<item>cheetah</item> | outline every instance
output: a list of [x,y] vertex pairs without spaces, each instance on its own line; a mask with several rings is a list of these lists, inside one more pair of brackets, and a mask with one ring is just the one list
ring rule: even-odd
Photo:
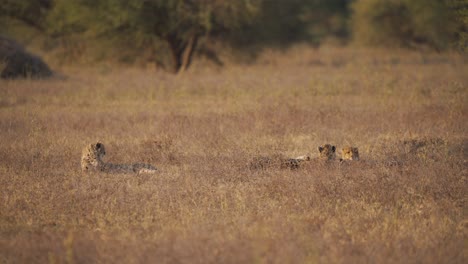
[[359,152],[357,147],[352,147],[348,146],[341,149],[341,157],[340,161],[349,160],[359,160]]
[[336,147],[330,144],[326,144],[318,147],[319,152],[319,156],[318,159],[328,161],[334,160],[336,157],[335,150],[336,152]]
[[109,173],[125,173],[148,174],[155,174],[158,170],[150,164],[134,163],[136,164],[119,164],[105,163],[102,159],[106,153],[105,148],[103,144],[99,142],[90,144],[85,147],[82,152],[81,161],[81,168],[83,172],[93,171],[97,171]]
[[281,168],[297,169],[299,168],[301,163],[305,161],[309,161],[311,160],[309,155],[304,155],[294,158],[289,158],[281,161]]
[[289,169],[294,170],[299,168],[301,163],[305,161],[310,161],[310,156],[307,155],[299,156],[295,158],[283,158],[285,157],[278,155],[271,157],[259,156],[261,157],[256,157],[252,160],[250,164],[250,168],[251,170],[260,169],[265,169],[271,167],[278,167],[281,169]]
[[318,147],[319,152],[319,156],[317,158],[311,159],[309,155],[300,156],[295,158],[286,158],[277,155],[272,157],[267,157],[263,156],[259,157],[256,157],[251,161],[249,166],[251,170],[262,169],[278,166],[282,169],[286,169],[288,168],[293,170],[300,168],[301,164],[308,161],[330,161],[335,160],[336,156],[335,153],[336,147],[330,144],[326,144]]

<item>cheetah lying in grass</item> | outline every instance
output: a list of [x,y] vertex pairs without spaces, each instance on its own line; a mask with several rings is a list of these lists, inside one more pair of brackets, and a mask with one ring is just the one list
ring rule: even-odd
[[157,172],[157,169],[151,165],[138,163],[134,164],[117,164],[105,163],[102,159],[106,153],[105,148],[103,144],[98,142],[98,143],[89,144],[83,149],[81,159],[81,168],[83,172],[94,171],[99,171],[109,173],[125,173],[148,174],[152,174]]
[[[309,155],[305,155],[294,158],[285,158],[281,156],[265,157],[256,157],[251,161],[249,166],[251,170],[261,169],[265,169],[271,167],[278,167],[282,169],[290,169],[292,170],[300,168],[301,164],[305,162],[312,161]],[[313,160],[330,161],[335,159],[335,153],[336,147],[329,144],[318,147],[319,153],[319,157]]]
[[277,155],[272,157],[267,157],[263,156],[252,158],[254,159],[250,162],[250,166],[249,166],[251,170],[264,169],[271,167],[278,167],[282,169],[297,169],[299,168],[301,163],[305,161],[309,161],[310,157],[307,155],[301,156],[294,158],[285,158],[281,156]]
[[330,144],[326,144],[322,146],[319,146],[318,151],[319,149],[319,155],[318,159],[328,161],[335,160],[336,156],[335,150],[336,152],[336,147]]
[[352,147],[348,146],[341,149],[341,157],[340,161],[353,160],[359,160],[359,152],[357,147]]

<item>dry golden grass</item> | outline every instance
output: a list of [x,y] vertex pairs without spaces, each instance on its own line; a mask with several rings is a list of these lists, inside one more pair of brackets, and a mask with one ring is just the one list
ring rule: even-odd
[[[147,70],[96,67],[92,69],[64,69],[67,80],[35,81],[0,81],[0,263],[362,263],[466,263],[467,257],[468,221],[467,217],[468,91],[467,58],[460,55],[329,49],[313,50],[298,48],[285,54],[265,53],[257,64],[244,67],[229,65],[221,70],[200,67],[177,77]],[[255,171],[248,170],[248,164],[253,156],[281,154],[292,157],[309,153],[316,157],[318,145],[330,142],[339,148],[346,145],[359,146],[361,162],[341,164],[311,163],[295,171],[273,168]],[[82,174],[79,167],[81,149],[87,144],[99,140],[106,144],[107,160],[116,163],[144,162],[153,164],[162,171],[156,175],[136,175]]]

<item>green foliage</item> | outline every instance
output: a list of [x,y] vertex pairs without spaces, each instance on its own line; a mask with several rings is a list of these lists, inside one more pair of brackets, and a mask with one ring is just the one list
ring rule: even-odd
[[90,26],[91,10],[82,5],[80,5],[78,1],[55,0],[53,9],[47,14],[46,24],[47,32],[50,35],[54,37],[61,37],[74,34],[80,34],[85,32]]
[[[213,51],[206,48],[212,40],[220,41],[249,56],[266,47],[284,48],[299,41],[318,45],[328,38],[345,43],[352,34],[355,41],[370,45],[397,47],[412,47],[426,46],[437,49],[455,47],[467,51],[468,41],[468,0],[280,0],[98,0],[2,0],[0,6],[0,33],[54,51],[63,62],[72,61],[85,57],[104,59],[113,58],[129,62],[150,60],[165,65],[172,60],[176,69],[188,66],[194,50]],[[33,32],[25,34],[29,30]]]
[[51,0],[20,0],[22,1],[14,0],[2,0],[0,4],[0,16],[5,16],[20,20],[32,27],[42,30],[43,26],[44,19],[47,13],[51,7]]
[[456,16],[456,19],[458,23],[457,31],[456,36],[457,41],[455,43],[455,47],[463,51],[468,51],[468,0],[447,0],[447,2],[453,11]]
[[[163,0],[103,0],[99,1],[81,0],[74,1],[56,0],[54,7],[48,17],[48,27],[50,35],[66,38],[78,34],[85,38],[100,40],[102,44],[112,42],[114,46],[123,46],[128,50],[140,51],[144,49],[153,49],[157,46],[161,55],[170,51],[174,54],[176,60],[181,60],[182,54],[188,46],[187,42],[194,36],[199,37],[206,36],[218,31],[230,31],[250,22],[259,10],[259,0],[227,1],[210,0],[200,1],[178,0],[169,1]],[[161,43],[167,43],[165,50]]]
[[209,33],[216,30],[235,28],[250,21],[258,11],[256,1],[236,1],[228,2],[211,0],[199,1],[177,0],[170,1],[162,0],[104,0],[98,1],[80,0],[74,1],[56,0],[54,8],[49,17],[50,27],[60,31],[68,32],[67,28],[74,28],[78,31],[85,30],[88,34],[98,37],[116,34],[127,34],[131,32],[136,35],[140,34],[154,35],[163,38],[171,34],[178,34],[181,38],[189,32]]
[[[228,43],[243,51],[245,47],[285,46],[298,41],[312,41],[317,43],[329,35],[346,36],[347,0],[281,0],[277,1],[261,0],[241,0],[233,1],[211,0],[102,0],[98,1],[90,0],[49,0],[35,1],[31,0],[21,1],[6,0],[9,14],[14,14],[16,19],[24,22],[23,10],[45,10],[38,15],[32,17],[43,29],[44,34],[50,37],[49,47],[63,47],[61,58],[68,58],[74,61],[86,50],[102,50],[108,53],[113,48],[124,52],[131,57],[136,57],[147,49],[152,53],[165,54],[172,53],[176,57],[181,57],[191,40],[209,36]],[[32,8],[33,4],[48,1],[47,9]],[[132,49],[135,54],[128,54]]]
[[262,1],[260,14],[255,18],[255,22],[239,31],[230,38],[236,45],[241,47],[247,44],[256,44],[262,46],[285,46],[300,41],[318,43],[328,36],[335,36],[342,37],[346,36],[347,5],[349,1],[343,0],[279,0],[275,1]]
[[421,45],[426,45],[436,49],[447,48],[453,40],[456,30],[456,22],[453,18],[453,12],[445,2],[438,0],[391,0],[387,1],[375,0],[358,0],[352,6],[353,12],[352,23],[354,38],[355,41],[366,44],[383,46],[398,47],[413,47]]

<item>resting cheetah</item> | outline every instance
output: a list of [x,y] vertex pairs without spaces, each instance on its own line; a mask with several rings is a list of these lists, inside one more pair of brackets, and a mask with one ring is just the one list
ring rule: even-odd
[[[310,156],[306,155],[293,158],[284,158],[280,156],[272,157],[258,157],[254,158],[250,164],[250,169],[263,169],[274,166],[279,164],[280,168],[285,169],[283,168],[297,169],[300,167],[300,163],[307,161],[311,161]],[[336,154],[335,156],[336,147],[330,144],[326,144],[318,147],[319,152],[319,156],[315,160],[321,160],[328,161],[335,160]]]
[[359,160],[359,152],[357,147],[352,147],[348,146],[341,149],[341,157],[340,161],[349,160]]
[[276,155],[278,156],[270,157],[265,157],[263,156],[259,157],[255,157],[250,164],[250,169],[265,169],[269,167],[273,167],[276,166],[282,169],[291,169],[291,170],[300,168],[300,163],[301,163],[305,161],[309,161],[310,157],[307,155],[300,156],[295,158],[286,158]]
[[90,144],[85,147],[82,152],[81,161],[81,168],[83,172],[94,171],[100,171],[108,173],[135,173],[139,174],[144,173],[151,174],[157,172],[157,169],[151,165],[138,163],[134,164],[117,164],[105,163],[102,159],[106,153],[105,148],[103,144],[98,142],[99,143]]
[[324,144],[326,145],[321,146],[318,148],[319,152],[319,159],[324,160],[334,160],[336,156],[335,153],[336,147],[329,144]]
[[288,159],[282,160],[281,164],[281,168],[298,169],[301,163],[305,161],[311,161],[310,156],[306,155],[305,155],[294,158],[290,158]]

